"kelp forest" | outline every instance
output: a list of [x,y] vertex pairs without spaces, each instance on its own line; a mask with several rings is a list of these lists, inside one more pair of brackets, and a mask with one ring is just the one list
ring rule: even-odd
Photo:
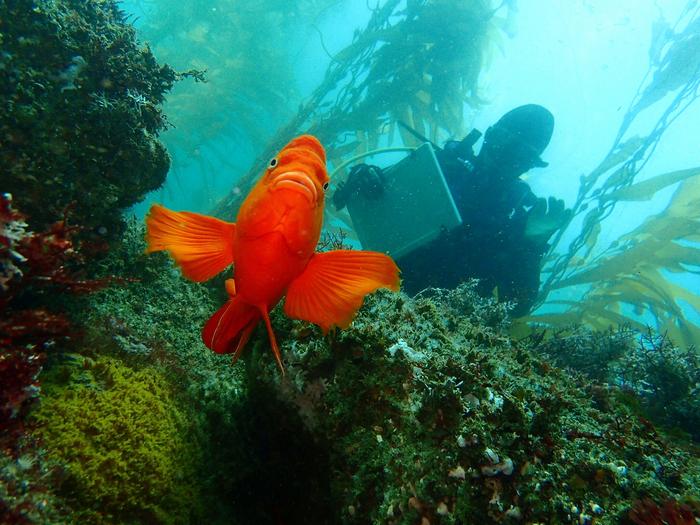
[[[291,119],[285,123],[272,141],[265,146],[251,169],[239,182],[236,191],[222,201],[216,209],[219,214],[233,213],[239,204],[240,196],[257,177],[260,163],[275,153],[288,137],[303,130],[319,137],[325,143],[331,166],[338,166],[351,157],[361,157],[376,150],[381,141],[388,146],[396,142],[410,147],[416,140],[395,124],[401,120],[435,140],[461,135],[465,127],[463,116],[464,105],[478,106],[478,76],[499,38],[498,25],[503,22],[498,13],[506,8],[494,11],[489,2],[409,2],[406,7],[398,0],[391,0],[375,10],[365,28],[355,32],[352,43],[332,56],[322,81]],[[438,22],[450,16],[452,23],[446,26]]]
[[[598,167],[581,178],[573,216],[568,228],[558,233],[544,269],[545,278],[540,295],[541,309],[527,319],[552,326],[580,323],[598,329],[627,324],[642,330],[647,322],[679,344],[693,347],[700,338],[700,327],[697,316],[700,311],[700,297],[696,290],[677,282],[677,275],[697,276],[700,263],[700,177],[700,166],[690,166],[638,180],[638,176],[645,166],[669,127],[700,95],[700,7],[689,1],[681,18],[671,27],[658,31],[649,51],[649,69],[623,118],[614,142]],[[610,223],[605,221],[616,209],[639,210],[629,203],[649,202],[658,192],[675,185],[672,196],[662,211],[644,219],[642,223],[607,246],[600,246],[601,233]],[[638,128],[632,133],[636,119],[654,110],[660,115],[646,130]]]
[[[436,143],[466,134],[470,126],[463,116],[480,108],[479,79],[502,44],[510,19],[516,15],[514,2],[436,0],[430,2],[390,0],[374,8],[366,25],[354,32],[351,43],[339,50],[329,51],[317,26],[307,21],[322,19],[335,2],[303,0],[283,4],[272,0],[238,9],[223,1],[202,5],[193,1],[163,8],[144,2],[148,17],[142,33],[156,49],[163,47],[162,59],[182,68],[200,70],[209,81],[189,90],[177,85],[167,104],[174,128],[165,136],[174,157],[174,177],[182,164],[201,162],[205,180],[216,175],[212,157],[241,177],[231,175],[233,191],[210,207],[220,216],[232,216],[262,167],[290,137],[303,131],[317,135],[326,146],[331,170],[386,149],[415,147],[418,140],[397,123],[402,122]],[[649,68],[620,123],[618,134],[597,168],[582,178],[570,222],[554,236],[543,270],[543,282],[538,300],[540,308],[522,322],[559,328],[579,322],[598,330],[627,323],[640,329],[650,323],[679,343],[688,345],[700,335],[700,328],[690,312],[700,312],[700,297],[673,277],[697,274],[698,256],[697,233],[698,166],[680,167],[674,172],[649,176],[641,172],[667,129],[698,97],[700,54],[700,14],[691,1],[673,26],[657,27],[649,51]],[[330,61],[319,83],[306,98],[293,88],[294,48],[282,45],[304,31],[316,32]],[[675,184],[676,188],[664,211],[650,217],[609,246],[601,246],[599,239],[613,210],[652,199],[660,191]],[[255,154],[249,168],[227,159],[225,141],[241,141]],[[352,237],[348,213],[326,210],[335,219],[326,223]],[[660,114],[646,130],[635,127],[639,114]],[[254,52],[236,54],[230,50],[253,48]],[[334,182],[344,178],[341,169]],[[438,23],[449,17],[451,24]]]

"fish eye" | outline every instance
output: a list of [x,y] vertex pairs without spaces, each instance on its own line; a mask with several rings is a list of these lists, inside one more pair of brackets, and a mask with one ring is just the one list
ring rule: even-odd
[[327,191],[328,187],[329,187],[329,183],[328,182],[324,182],[322,187],[324,192]]
[[276,167],[278,163],[278,159],[275,157],[274,157],[269,161],[268,168],[272,168]]

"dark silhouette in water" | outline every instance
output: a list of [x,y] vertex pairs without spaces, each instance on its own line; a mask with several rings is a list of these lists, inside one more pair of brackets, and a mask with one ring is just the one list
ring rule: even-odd
[[[464,224],[396,260],[401,270],[405,290],[412,295],[428,287],[452,288],[472,277],[480,279],[479,291],[486,296],[496,291],[499,299],[517,302],[514,312],[518,316],[527,313],[536,297],[539,286],[541,258],[547,249],[550,236],[566,222],[570,215],[562,200],[538,198],[520,177],[532,168],[548,166],[540,156],[550,142],[555,118],[545,107],[531,104],[518,107],[510,111],[486,131],[483,144],[477,156],[472,147],[481,134],[474,129],[463,141],[448,141],[442,149],[436,149],[436,155]],[[335,206],[341,209],[354,194],[373,199],[381,195],[382,173],[378,167],[362,164],[353,168],[347,182],[334,197]]]

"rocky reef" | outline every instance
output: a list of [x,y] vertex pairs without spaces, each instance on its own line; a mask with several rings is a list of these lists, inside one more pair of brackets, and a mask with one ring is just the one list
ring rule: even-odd
[[169,67],[159,65],[147,46],[138,44],[133,28],[114,2],[17,0],[0,5],[0,90],[3,100],[0,111],[0,178],[3,182],[2,191],[13,193],[17,208],[27,215],[31,229],[44,229],[63,217],[69,209],[71,219],[99,238],[115,238],[122,230],[122,210],[143,198],[146,193],[162,185],[169,167],[169,156],[156,135],[168,125],[160,105],[164,96],[180,75]]
[[[298,413],[297,425],[279,429],[280,422],[294,421],[292,417],[278,418],[274,435],[308,439],[316,446],[297,444],[295,455],[309,453],[308,463],[324,464],[331,474],[327,496],[331,510],[327,520],[342,523],[621,523],[636,500],[647,497],[659,502],[696,495],[700,465],[688,442],[664,435],[632,400],[630,392],[551,365],[535,338],[514,342],[507,334],[507,307],[478,296],[472,283],[455,290],[426,292],[415,299],[384,293],[371,297],[350,329],[323,339],[302,323],[287,321],[282,350],[289,364],[285,378],[275,377],[268,355],[262,356],[264,372],[251,392],[266,391],[267,404]],[[592,333],[585,341],[593,353],[604,345]],[[319,443],[324,444],[322,458],[314,458]],[[279,315],[276,326],[286,322]]]
[[[508,306],[479,296],[471,282],[453,291],[431,290],[415,298],[384,292],[369,297],[350,329],[323,336],[315,326],[287,319],[278,308],[272,316],[288,371],[282,377],[276,369],[264,330],[258,330],[241,362],[232,367],[228,357],[212,355],[199,340],[199,328],[218,301],[217,291],[184,281],[165,257],[143,255],[142,226],[130,224],[124,246],[106,259],[104,271],[141,278],[91,294],[87,332],[78,353],[50,362],[43,376],[48,396],[34,418],[45,448],[42,455],[62,482],[53,486],[53,504],[88,522],[100,523],[106,514],[117,521],[119,509],[152,509],[144,522],[177,523],[200,519],[213,523],[566,523],[662,523],[629,516],[652,516],[670,500],[680,509],[691,503],[700,479],[700,464],[689,436],[666,431],[633,390],[554,361],[555,347],[574,355],[571,338],[536,335],[517,341],[508,335]],[[168,513],[143,502],[149,497],[134,487],[109,488],[112,471],[96,468],[108,456],[128,458],[139,431],[133,420],[157,440],[181,451],[174,455],[143,445],[133,451],[134,460],[171,474],[157,477],[189,496],[187,508],[170,504]],[[580,332],[575,346],[602,355],[620,340],[620,334]],[[67,435],[99,435],[100,454],[80,455],[81,471],[75,471],[76,447],[65,447]],[[94,417],[66,408],[80,403],[80,396],[121,402],[88,402]],[[102,471],[100,494],[91,491],[86,472]],[[144,407],[125,412],[124,405],[138,398]],[[152,393],[131,398],[126,392],[145,388]],[[137,479],[152,488],[145,471]],[[129,462],[116,463],[129,472]],[[630,353],[638,347],[624,343]],[[50,423],[57,416],[64,424]]]
[[46,456],[27,416],[40,396],[43,380],[38,378],[48,354],[53,359],[77,350],[82,330],[80,293],[93,291],[116,279],[91,279],[99,260],[108,250],[108,242],[119,240],[124,227],[123,210],[163,183],[170,159],[156,135],[168,125],[160,106],[166,92],[183,75],[157,63],[147,46],[137,43],[134,30],[113,1],[21,0],[0,4],[0,152],[0,307],[3,313],[0,325],[0,518],[3,523],[61,523],[68,514],[63,505],[54,505],[52,496],[61,482]]

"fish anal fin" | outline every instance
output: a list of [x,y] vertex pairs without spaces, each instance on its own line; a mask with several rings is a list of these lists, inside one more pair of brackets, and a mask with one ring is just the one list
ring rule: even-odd
[[249,338],[260,319],[259,310],[245,302],[238,296],[228,300],[207,322],[202,331],[202,339],[205,345],[216,353],[234,353],[234,360],[239,357]]
[[347,250],[337,250],[314,254],[303,273],[291,283],[287,291],[284,309],[286,314],[290,317],[309,321],[320,326],[325,333],[333,326],[347,328],[362,304],[366,295],[381,288],[387,288],[397,292],[400,284],[399,270],[394,261],[388,256],[379,252]]
[[196,282],[206,281],[219,273],[235,261],[233,246],[236,228],[235,224],[204,215],[188,212],[176,212],[159,205],[153,205],[146,218],[147,231],[146,237],[148,253],[158,251],[167,250],[181,269],[184,276]]
[[236,363],[240,357],[251,335],[257,324],[257,322],[250,322],[246,327],[242,329],[238,336],[236,346],[233,352],[232,364]]

